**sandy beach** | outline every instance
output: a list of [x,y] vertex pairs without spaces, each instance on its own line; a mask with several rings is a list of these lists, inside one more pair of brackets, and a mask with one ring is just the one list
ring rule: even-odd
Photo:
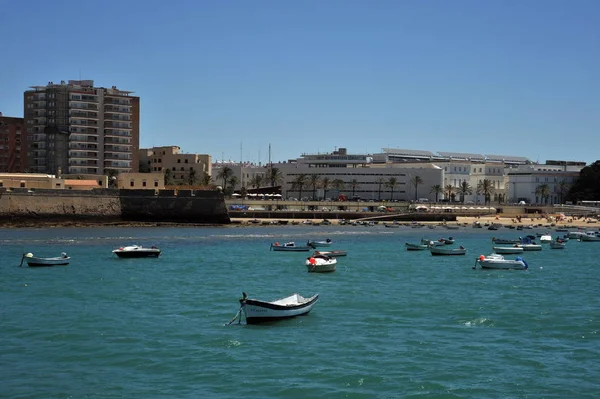
[[[597,219],[591,218],[567,218],[558,220],[554,217],[544,217],[522,218],[520,223],[514,218],[497,216],[492,215],[477,217],[457,217],[457,221],[447,222],[450,225],[471,225],[478,220],[482,225],[496,223],[506,226],[513,225],[517,226],[520,225],[526,226],[531,225],[540,225],[552,227],[572,227],[588,229],[600,229],[600,223]],[[258,225],[254,223],[250,223],[251,219],[245,218],[231,218],[233,224],[240,225]],[[274,219],[258,218],[262,222],[267,222],[279,220],[287,221],[288,224],[292,223],[293,219]],[[323,219],[304,219],[310,221],[315,225],[323,221]],[[423,224],[430,224],[439,225],[443,223],[439,222],[417,222]],[[329,221],[333,224],[339,224],[340,220],[334,219]],[[409,224],[412,222],[401,222],[401,224]]]

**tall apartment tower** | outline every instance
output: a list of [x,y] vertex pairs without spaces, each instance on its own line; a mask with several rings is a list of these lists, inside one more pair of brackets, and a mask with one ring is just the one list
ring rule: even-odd
[[13,117],[4,117],[0,111],[0,172],[5,173],[21,173],[26,171],[27,167],[27,144],[23,118]]
[[33,173],[62,174],[91,174],[106,175],[114,171],[118,173],[134,173],[138,171],[139,129],[139,97],[132,96],[130,92],[113,88],[94,87],[93,80],[69,80],[66,84],[63,80],[58,84],[50,82],[45,86],[33,86],[24,93],[24,117],[28,140],[28,171]]

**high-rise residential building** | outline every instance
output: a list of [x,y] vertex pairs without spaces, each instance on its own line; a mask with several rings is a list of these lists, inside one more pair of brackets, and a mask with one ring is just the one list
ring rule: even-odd
[[23,118],[2,116],[0,112],[0,172],[9,173],[15,173],[24,172],[27,168],[27,144]]
[[131,96],[132,92],[118,89],[114,85],[110,88],[94,87],[94,80],[70,80],[57,84],[50,82],[45,86],[33,86],[24,93],[24,117],[28,140],[28,171],[36,173],[61,174],[104,174],[138,172],[139,126],[139,97]]

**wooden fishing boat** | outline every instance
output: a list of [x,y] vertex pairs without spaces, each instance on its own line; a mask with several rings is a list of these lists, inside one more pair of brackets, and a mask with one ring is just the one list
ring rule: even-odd
[[337,258],[331,257],[324,255],[314,255],[306,258],[305,265],[307,266],[308,272],[323,273],[333,272],[336,270]]
[[331,246],[332,242],[332,240],[328,238],[325,240],[320,241],[312,240],[311,240],[307,242],[307,246],[309,246],[313,248],[322,247],[327,247]]
[[241,309],[245,316],[247,324],[255,324],[306,315],[313,309],[319,298],[318,294],[313,295],[312,297],[306,298],[297,293],[291,295],[271,302],[248,298],[245,292],[240,300]]
[[71,258],[64,252],[58,257],[36,257],[31,253],[23,254],[20,266],[22,266],[24,261],[31,267],[38,267],[61,266],[68,265]]
[[464,247],[454,248],[450,248],[435,246],[430,246],[429,249],[432,255],[435,256],[443,256],[460,255],[464,255],[468,252],[467,251]]
[[338,257],[347,256],[348,251],[344,250],[331,250],[327,251],[316,251],[315,250],[314,255],[324,255],[332,257]]
[[501,246],[493,246],[493,251],[498,254],[519,254],[524,252],[524,248],[523,248],[516,246],[503,247]]
[[[482,255],[476,260],[476,265],[479,264],[482,269],[498,269],[511,270],[509,269],[518,270],[525,270],[529,267],[525,260],[519,257],[513,260],[509,259],[505,259],[503,255],[497,254],[491,254],[486,256]],[[475,265],[473,268],[475,269]]]
[[312,247],[307,245],[303,246],[299,246],[295,244],[295,242],[291,241],[293,242],[287,242],[282,245],[278,242],[272,243],[269,250],[276,251],[301,252],[307,252],[315,248]]

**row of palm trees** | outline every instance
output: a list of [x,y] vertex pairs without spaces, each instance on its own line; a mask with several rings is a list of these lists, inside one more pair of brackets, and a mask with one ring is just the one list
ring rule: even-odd
[[[460,197],[460,201],[464,203],[465,196],[475,194],[484,196],[486,204],[490,203],[492,195],[496,192],[492,181],[487,178],[478,183],[475,191],[467,181],[463,182],[457,187],[450,185],[433,185],[429,192],[435,195],[435,201],[438,202],[439,196],[443,194],[446,198],[455,200],[457,193]],[[331,189],[342,191],[347,187],[345,182],[340,179],[331,179],[327,177],[322,177],[317,174],[298,174],[292,182],[292,190],[298,190],[300,199],[305,188],[312,190],[312,200],[316,199],[316,191],[320,188],[324,189],[323,197],[327,199],[327,192]],[[266,175],[255,174],[250,181],[250,186],[257,189],[269,182],[272,187],[279,185],[283,180],[282,172],[277,168],[268,168]],[[221,182],[224,193],[233,192],[239,181],[231,168],[225,166],[218,172],[216,179]],[[378,200],[381,201],[382,187],[390,190],[390,199],[393,199],[394,190],[399,184],[397,177],[390,177],[389,179],[379,178],[375,181],[378,187]],[[552,193],[548,184],[542,184],[536,187],[535,194],[546,203]],[[415,176],[410,179],[411,184],[415,189],[415,200],[418,200],[418,187],[424,183],[423,179],[419,176]],[[568,191],[568,186],[565,180],[557,185],[561,204],[563,198]],[[190,169],[185,182],[192,186],[197,180],[195,169]],[[348,183],[353,198],[360,184],[356,178]],[[172,182],[171,170],[165,169],[165,184],[169,186]],[[200,180],[200,184],[210,185],[211,176],[205,173]]]

